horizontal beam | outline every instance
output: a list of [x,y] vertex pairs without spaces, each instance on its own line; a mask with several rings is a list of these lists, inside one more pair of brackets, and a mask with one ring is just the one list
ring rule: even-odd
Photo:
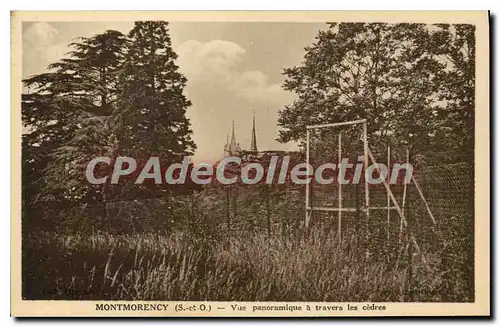
[[307,211],[308,210],[317,211],[329,211],[340,212],[338,211],[347,212],[356,212],[356,208],[342,208],[324,207],[308,207]]
[[[318,211],[327,211],[340,212],[355,212],[358,210],[355,208],[345,208],[325,207],[308,207],[307,210]],[[369,207],[369,210],[395,210],[398,208],[394,207]],[[366,208],[361,208],[360,211],[366,211]]]
[[335,123],[324,124],[314,125],[307,125],[306,128],[309,129],[321,128],[328,127],[334,127],[338,126],[351,125],[365,123],[366,121],[366,119],[361,119],[359,120],[351,121]]

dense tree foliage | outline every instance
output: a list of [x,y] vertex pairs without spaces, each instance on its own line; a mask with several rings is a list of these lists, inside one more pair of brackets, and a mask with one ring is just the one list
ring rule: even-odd
[[332,23],[327,30],[319,32],[315,43],[307,48],[303,63],[299,66],[285,69],[284,73],[286,77],[284,88],[297,94],[297,100],[280,111],[279,124],[283,127],[279,136],[280,141],[303,141],[307,125],[367,118],[371,146],[375,148],[391,143],[408,145],[413,153],[423,153],[430,158],[436,157],[436,149],[442,152],[440,158],[454,161],[472,159],[469,149],[473,149],[474,97],[474,27],[467,25],[452,26],[448,25],[361,23]]
[[[47,209],[54,208],[57,213],[61,208],[78,205],[93,206],[118,196],[119,190],[112,190],[109,184],[94,185],[86,181],[85,171],[90,160],[98,156],[115,157],[119,155],[138,157],[162,154],[171,161],[176,161],[183,153],[190,154],[196,148],[190,137],[189,122],[185,116],[186,110],[191,103],[182,95],[186,80],[175,64],[177,55],[173,52],[166,22],[137,22],[128,36],[112,30],[90,37],[77,39],[69,45],[72,49],[65,58],[49,66],[47,72],[24,79],[25,91],[22,97],[22,119],[29,132],[23,135],[23,204],[34,217],[47,216]],[[110,173],[110,169],[98,166],[96,172],[105,175]],[[36,208],[44,208],[45,214],[36,213]]]
[[[147,22],[136,22],[128,36],[131,42],[127,50],[127,57],[120,76],[120,89],[119,105],[114,111],[112,121],[112,129],[118,151],[133,157],[138,161],[138,165],[142,166],[150,157],[158,157],[163,168],[173,162],[180,162],[184,155],[191,155],[196,147],[191,138],[190,122],[186,117],[186,110],[192,103],[182,94],[187,81],[179,71],[175,61],[177,55],[172,49],[167,23],[160,21],[149,21]],[[133,198],[139,195],[148,197],[157,196],[166,191],[167,185],[157,186],[153,180],[147,181],[139,185],[134,185],[133,180],[121,184],[120,194],[129,193]]]
[[191,104],[182,93],[187,80],[178,70],[175,61],[177,54],[173,51],[168,33],[168,26],[166,22],[138,22],[129,34],[131,44],[128,50],[127,59],[120,77],[121,85],[120,107],[116,111],[114,129],[122,151],[142,153],[149,156],[153,154],[165,156],[169,161],[178,160],[180,156],[193,154],[195,146],[190,136],[191,132],[189,122],[185,115],[187,109]]

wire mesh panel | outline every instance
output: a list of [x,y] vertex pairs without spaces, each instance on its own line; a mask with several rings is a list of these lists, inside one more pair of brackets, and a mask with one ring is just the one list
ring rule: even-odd
[[382,239],[401,238],[405,223],[404,215],[405,203],[412,174],[412,168],[408,163],[408,151],[404,148],[387,146],[370,149],[368,145],[366,120],[312,126],[308,126],[307,148],[308,160],[314,171],[314,177],[306,193],[306,225],[310,222],[327,226],[336,221],[338,234],[344,229],[355,229],[358,233],[360,226],[364,226],[369,238]]
[[306,223],[310,222],[316,224],[320,223],[328,228],[335,224],[338,233],[350,227],[359,225],[361,213],[366,211],[367,202],[366,189],[364,177],[364,164],[367,158],[366,154],[367,146],[365,140],[366,120],[313,126],[308,126],[308,163],[313,167],[314,175],[306,193],[306,207],[309,216],[306,216]]

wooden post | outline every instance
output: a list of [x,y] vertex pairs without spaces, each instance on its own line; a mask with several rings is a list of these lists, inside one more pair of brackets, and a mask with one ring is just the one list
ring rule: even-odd
[[406,219],[407,223],[406,233],[407,237],[406,238],[408,243],[407,250],[408,263],[407,272],[407,287],[408,301],[412,301],[413,297],[412,287],[413,283],[413,268],[414,264],[413,259],[413,245],[409,238],[411,237],[410,230],[411,225],[412,227],[411,218],[411,202],[407,202],[407,208],[405,214]]
[[[338,216],[338,232],[339,244],[341,243],[341,239],[342,213],[342,184],[337,182],[338,186],[338,209],[339,207]],[[342,136],[342,132],[339,132],[338,137],[338,166],[339,168],[341,163],[342,157],[342,150],[341,146],[342,146],[341,140]]]
[[231,198],[230,194],[230,190],[231,186],[227,186],[226,189],[226,209],[227,227],[227,232],[230,233],[231,231],[231,221],[230,204],[230,198]]
[[[390,238],[390,201],[389,192],[385,192],[387,193],[387,238],[388,241]],[[391,155],[391,150],[389,145],[387,148],[387,176],[390,176],[389,171],[390,173]],[[390,188],[390,183],[389,185],[389,190]]]
[[267,228],[268,236],[271,236],[271,218],[269,192],[269,185],[265,183],[264,184],[265,202],[266,212]]
[[367,223],[369,220],[370,216],[369,205],[370,207],[369,192],[369,188],[368,181],[366,177],[366,172],[369,165],[368,150],[368,138],[367,125],[366,120],[363,124],[363,128],[364,148],[364,165],[365,179],[364,177],[365,185],[365,199],[366,213]]
[[368,143],[368,136],[367,125],[366,120],[363,124],[363,132],[364,154],[364,171],[363,169],[364,177],[365,199],[365,218],[366,216],[365,225],[365,233],[366,237],[364,237],[364,247],[366,251],[366,256],[368,253],[368,249],[370,245],[369,238],[370,240],[370,209],[369,188],[368,179],[366,178],[366,174],[369,163],[368,150],[369,152]]
[[361,237],[361,224],[360,195],[360,187],[359,183],[355,183],[355,192],[356,212],[356,224],[357,244],[358,248],[361,248],[360,239],[361,241],[360,235]]
[[[407,192],[407,185],[408,184],[404,183],[403,188],[403,192],[402,205],[401,209],[403,216],[405,213],[406,198]],[[401,244],[403,231],[403,227],[404,227],[402,218],[401,220],[400,218],[400,227],[398,244]],[[407,147],[406,152],[406,162],[408,165],[409,161],[409,150]]]
[[424,203],[428,213],[434,225],[436,226],[436,220],[433,215],[427,202],[419,185],[413,175],[412,173],[411,179],[413,182],[421,198]]
[[238,185],[236,184],[234,185],[233,186],[233,190],[231,198],[232,202],[232,221],[233,219],[236,223],[237,222],[238,216],[237,211],[238,213],[238,205],[237,203],[239,195],[238,189]]
[[[387,193],[388,192],[395,209],[400,216],[400,218],[403,222],[404,226],[407,227],[407,232],[409,236],[410,240],[418,254],[420,254],[423,262],[428,271],[430,272],[432,271],[426,259],[417,242],[415,237],[411,231],[407,220],[403,214],[399,205],[398,204],[394,195],[390,189],[386,180],[383,180],[383,183],[386,188]],[[375,166],[378,171],[381,171],[371,151],[368,151],[371,160]]]
[[[309,225],[309,190],[310,186],[308,182],[306,185],[306,193],[305,214],[305,228],[307,229]],[[309,166],[310,162],[310,143],[309,145],[310,139],[310,133],[308,128],[306,131],[306,162]]]

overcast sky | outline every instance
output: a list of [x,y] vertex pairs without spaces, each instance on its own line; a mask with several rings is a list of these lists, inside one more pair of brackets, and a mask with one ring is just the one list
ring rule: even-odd
[[[275,140],[278,134],[277,111],[293,101],[294,95],[281,89],[283,78],[282,73],[283,69],[300,64],[304,55],[304,47],[312,44],[319,29],[325,29],[327,24],[309,23],[195,23],[176,22],[169,24],[173,47],[179,56],[177,63],[188,79],[185,95],[194,103],[187,111],[193,128],[193,138],[198,147],[194,157],[194,161],[213,161],[221,158],[226,137],[230,133],[231,121],[235,121],[237,140],[243,149],[250,149],[252,112],[256,113],[257,139],[259,150],[297,149],[293,143],[281,144]],[[79,36],[88,37],[111,28],[126,33],[132,28],[133,22],[38,22],[23,24],[23,78],[43,72],[50,63],[57,61],[70,49],[66,45]]]

